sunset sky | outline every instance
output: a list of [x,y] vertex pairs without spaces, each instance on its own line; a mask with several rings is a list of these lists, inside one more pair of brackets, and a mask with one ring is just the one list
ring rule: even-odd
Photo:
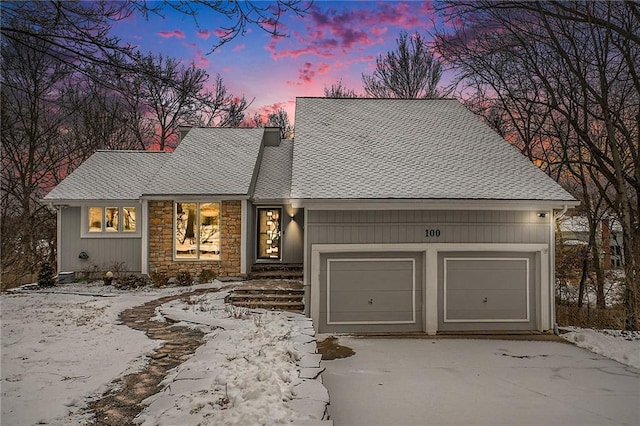
[[195,19],[165,9],[163,17],[152,15],[147,19],[135,15],[115,25],[114,34],[145,52],[163,53],[183,60],[185,64],[195,63],[198,67],[206,69],[211,76],[220,75],[230,92],[237,96],[242,95],[253,102],[248,113],[249,117],[255,112],[266,114],[281,107],[285,108],[293,120],[295,96],[322,96],[325,88],[341,79],[346,87],[362,92],[361,73],[372,73],[377,56],[395,48],[397,39],[401,31],[413,32],[418,31],[428,40],[434,28],[435,19],[431,2],[353,1],[316,1],[305,16],[301,17],[291,13],[282,18],[280,29],[287,37],[275,38],[252,25],[246,34],[209,53],[217,42],[220,29],[229,23],[226,17],[202,10]]

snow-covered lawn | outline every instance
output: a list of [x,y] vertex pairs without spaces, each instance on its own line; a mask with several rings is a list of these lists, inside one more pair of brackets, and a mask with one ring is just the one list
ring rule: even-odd
[[640,332],[631,332],[616,330],[603,330],[585,329],[574,327],[562,327],[562,331],[567,333],[561,334],[561,337],[583,348],[630,366],[640,369]]
[[[51,291],[32,291],[24,293],[5,293],[0,296],[2,322],[1,339],[1,423],[9,425],[30,425],[38,423],[65,425],[86,423],[90,420],[84,410],[90,398],[100,396],[114,379],[143,368],[149,354],[163,342],[149,340],[143,333],[119,323],[117,315],[124,310],[164,296],[187,292],[201,287],[220,288],[221,282],[191,287],[121,291],[96,283],[58,286]],[[319,373],[313,340],[310,320],[294,314],[253,313],[224,305],[223,292],[212,292],[183,301],[168,302],[157,309],[155,318],[159,321],[169,318],[198,328],[206,333],[204,343],[189,360],[170,372],[164,381],[165,390],[147,399],[146,407],[137,419],[139,424],[250,424],[303,421],[321,416],[329,395],[317,380],[300,380],[297,368],[302,367],[304,376],[312,378]],[[583,347],[640,369],[640,334],[571,329],[563,337]]]
[[[5,293],[0,297],[2,316],[1,400],[2,412],[1,423],[10,425],[55,424],[83,424],[90,420],[84,411],[90,398],[103,394],[114,379],[143,368],[148,355],[163,342],[152,341],[142,333],[119,323],[118,314],[124,310],[164,296],[190,291],[202,286],[122,292],[99,284],[58,286],[51,292]],[[296,365],[304,361],[315,349],[310,320],[295,314],[252,313],[225,306],[221,291],[198,296],[187,302],[172,301],[157,309],[155,319],[162,321],[166,317],[198,328],[205,332],[205,342],[189,360],[170,372],[163,384],[168,388],[144,402],[149,404],[136,421],[143,424],[245,424],[312,419],[322,414],[327,396],[324,387],[317,388],[300,379]],[[203,286],[220,288],[220,282]]]

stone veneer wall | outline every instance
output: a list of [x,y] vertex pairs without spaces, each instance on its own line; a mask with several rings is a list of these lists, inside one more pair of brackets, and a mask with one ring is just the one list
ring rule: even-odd
[[217,276],[235,276],[240,275],[241,243],[241,202],[237,200],[231,201],[222,201],[221,210],[221,252],[219,261],[181,260],[173,260],[173,201],[149,201],[148,209],[149,215],[149,273],[155,272],[165,274],[169,277],[175,276],[178,271],[189,271],[194,278],[203,270],[209,270]]

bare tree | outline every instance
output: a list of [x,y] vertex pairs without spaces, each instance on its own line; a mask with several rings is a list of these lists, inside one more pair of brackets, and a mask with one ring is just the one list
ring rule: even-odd
[[[192,17],[197,25],[199,12],[213,12],[227,17],[229,25],[223,29],[223,34],[212,47],[211,51],[239,36],[244,35],[252,25],[275,37],[287,35],[281,30],[280,19],[288,13],[304,16],[307,12],[310,2],[299,0],[279,0],[267,3],[253,1],[165,0],[160,2],[141,0],[126,0],[117,2],[99,1],[82,2],[78,1],[49,0],[45,1],[4,2],[2,6],[2,23],[0,33],[3,39],[22,44],[23,48],[32,49],[38,47],[27,41],[31,39],[44,41],[58,48],[54,55],[56,59],[64,62],[82,72],[86,72],[85,66],[90,64],[105,67],[115,67],[131,70],[132,63],[122,61],[122,57],[134,58],[135,50],[131,45],[123,43],[119,38],[108,35],[113,23],[127,18],[138,12],[146,18],[151,14],[162,16],[166,9],[172,9]],[[53,54],[51,50],[43,49],[40,53]]]
[[324,97],[331,98],[357,98],[358,96],[354,89],[346,88],[343,83],[341,79],[329,87],[324,87]]
[[207,127],[217,126],[222,127],[239,127],[244,119],[244,115],[246,110],[250,104],[244,97],[236,97],[229,93],[221,78],[218,74],[212,90],[207,90],[197,95],[199,106],[196,115],[199,125]]
[[362,80],[366,96],[380,98],[434,98],[446,96],[445,90],[438,88],[443,72],[441,63],[430,51],[424,39],[417,32],[409,36],[403,32],[397,40],[397,47],[395,51],[390,51],[384,56],[380,55],[376,60],[376,68],[371,75],[362,74]]
[[293,134],[294,130],[290,122],[287,111],[282,108],[280,108],[273,113],[269,114],[266,126],[273,127],[280,127],[280,135],[282,139],[289,139]]
[[178,126],[186,124],[197,124],[199,120],[198,113],[202,94],[209,76],[205,71],[194,66],[183,66],[178,60],[160,55],[150,54],[137,58],[143,73],[128,73],[129,80],[126,87],[137,94],[148,112],[145,118],[152,121],[157,126],[157,138],[155,142],[160,150],[164,150],[168,147],[174,148],[177,143],[177,132]]
[[[626,329],[638,329],[638,281],[640,277],[640,220],[639,213],[640,177],[639,136],[640,118],[640,46],[637,35],[640,31],[640,15],[636,4],[629,2],[518,2],[457,1],[444,3],[440,10],[450,22],[462,22],[452,34],[439,33],[436,38],[436,48],[446,61],[461,72],[460,83],[476,88],[481,87],[496,98],[506,98],[509,111],[517,101],[526,108],[516,111],[514,125],[523,128],[516,121],[530,117],[544,124],[533,133],[544,136],[544,144],[558,147],[547,152],[555,152],[565,166],[580,164],[587,166],[582,174],[620,220],[623,228],[624,252]],[[564,122],[563,126],[553,128],[552,122]]]
[[12,272],[16,275],[34,272],[38,265],[37,249],[40,240],[53,239],[56,232],[50,233],[52,223],[55,231],[55,216],[38,201],[54,183],[57,169],[67,161],[67,154],[58,147],[65,123],[72,112],[66,106],[64,101],[67,96],[67,81],[72,72],[69,66],[54,59],[54,55],[41,52],[53,47],[39,40],[32,40],[35,49],[21,49],[23,41],[17,43],[5,39],[2,43],[1,74],[1,117],[2,163],[1,181],[2,185],[2,273]]

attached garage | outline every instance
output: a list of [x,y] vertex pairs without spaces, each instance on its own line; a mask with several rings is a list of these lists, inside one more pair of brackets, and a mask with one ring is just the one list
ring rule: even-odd
[[365,333],[426,332],[430,334],[471,331],[543,331],[552,328],[553,321],[552,294],[549,290],[548,246],[544,244],[397,243],[393,244],[314,244],[311,249],[310,298],[307,305],[319,333]]
[[552,331],[554,324],[554,258],[556,213],[579,203],[566,191],[470,111],[456,100],[298,98],[296,105],[296,138],[293,151],[290,202],[294,208],[304,209],[304,254],[305,308],[320,333],[347,332],[425,332],[430,334],[472,331]]

